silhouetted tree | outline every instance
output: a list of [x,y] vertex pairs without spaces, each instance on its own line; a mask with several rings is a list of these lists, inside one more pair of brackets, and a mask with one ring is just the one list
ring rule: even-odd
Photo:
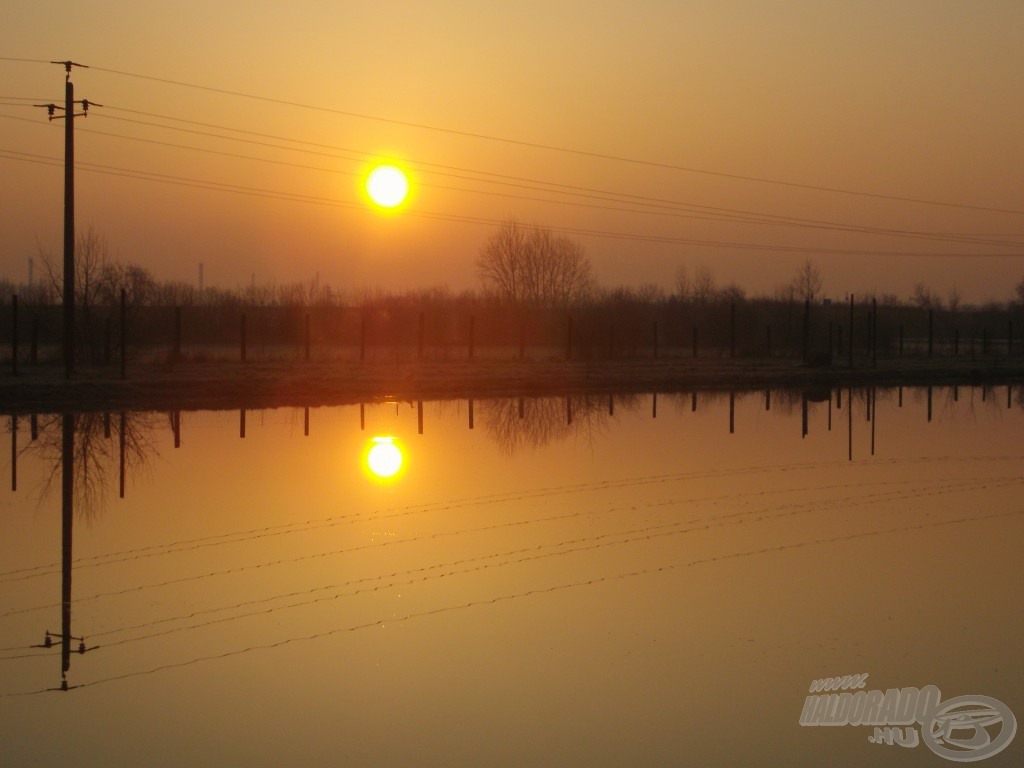
[[697,268],[693,284],[693,294],[694,298],[698,303],[703,304],[712,300],[716,293],[715,280],[711,268],[704,264],[700,264]]
[[924,283],[919,282],[914,286],[913,301],[920,309],[935,309],[937,310],[942,308],[942,302],[941,298],[934,294]]
[[690,299],[692,294],[693,288],[687,269],[685,265],[681,265],[676,269],[675,280],[676,295],[682,301],[686,301]]
[[799,267],[792,283],[794,295],[800,300],[814,303],[822,291],[823,281],[819,268],[808,258]]
[[590,264],[581,245],[569,238],[557,236],[549,230],[535,226],[526,226],[511,218],[501,225],[483,246],[477,261],[478,273],[485,288],[514,303],[548,306],[563,306],[587,298],[593,286]]

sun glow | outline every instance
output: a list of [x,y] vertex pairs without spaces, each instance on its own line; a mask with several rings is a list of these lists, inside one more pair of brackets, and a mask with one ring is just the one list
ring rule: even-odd
[[408,194],[409,184],[406,174],[399,168],[393,165],[379,165],[370,172],[366,181],[366,191],[372,201],[377,205],[384,208],[396,208],[404,202]]
[[379,436],[372,439],[370,447],[366,455],[366,465],[370,473],[374,476],[381,479],[392,479],[401,471],[404,461],[404,457],[402,451],[396,443],[395,438],[386,436]]

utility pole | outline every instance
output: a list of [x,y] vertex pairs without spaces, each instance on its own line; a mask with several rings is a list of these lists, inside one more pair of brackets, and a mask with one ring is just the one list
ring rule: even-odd
[[[63,283],[64,355],[66,378],[70,379],[74,370],[75,316],[74,203],[74,117],[78,116],[87,117],[89,106],[102,106],[84,99],[78,102],[74,101],[73,84],[70,79],[72,66],[88,68],[69,60],[50,62],[66,67],[65,105],[61,107],[55,104],[35,105],[47,109],[50,121],[57,119],[65,119],[65,170],[64,215]],[[75,104],[80,104],[83,112],[75,114]],[[56,114],[58,110],[63,111],[62,115]]]

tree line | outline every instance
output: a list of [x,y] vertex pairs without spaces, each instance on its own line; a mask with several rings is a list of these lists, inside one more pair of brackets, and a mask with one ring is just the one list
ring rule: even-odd
[[[475,263],[480,289],[455,292],[443,285],[398,293],[377,289],[339,291],[315,278],[304,282],[251,284],[233,290],[157,280],[147,268],[114,259],[106,240],[92,228],[79,234],[76,251],[76,287],[80,345],[93,361],[110,357],[122,295],[127,306],[134,345],[236,344],[242,315],[251,339],[270,345],[334,344],[365,348],[399,347],[448,351],[495,347],[511,354],[523,347],[557,349],[563,355],[592,358],[664,353],[724,353],[748,356],[802,355],[849,346],[849,339],[869,340],[885,354],[913,353],[927,343],[933,351],[986,350],[998,338],[1012,344],[1014,318],[1024,304],[1024,279],[1009,302],[968,307],[955,289],[942,297],[920,283],[908,300],[887,293],[856,296],[857,311],[823,297],[823,273],[808,259],[770,295],[750,295],[737,283],[719,284],[710,266],[679,267],[671,285],[649,283],[634,287],[599,287],[583,246],[544,228],[510,219],[494,230],[480,248]],[[30,287],[0,280],[0,305],[7,305],[15,295],[33,319],[20,325],[20,336],[34,322],[42,345],[59,339],[62,277],[57,261],[41,252],[42,277]],[[0,339],[11,339],[11,314],[0,312]]]

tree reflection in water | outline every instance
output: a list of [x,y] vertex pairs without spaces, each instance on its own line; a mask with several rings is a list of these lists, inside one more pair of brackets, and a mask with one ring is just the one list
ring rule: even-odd
[[[82,413],[65,416],[51,415],[40,417],[38,439],[27,445],[23,452],[35,452],[49,466],[40,491],[40,500],[45,499],[59,488],[63,494],[62,468],[69,459],[73,477],[73,507],[81,519],[94,520],[101,512],[114,477],[119,476],[122,496],[126,474],[144,469],[156,451],[152,438],[161,417],[154,413],[120,412],[116,414],[104,413]],[[73,435],[69,441],[65,433],[69,429]]]
[[482,401],[480,409],[482,421],[486,430],[503,452],[510,456],[520,451],[542,447],[559,440],[584,435],[591,440],[606,432],[610,420],[614,418],[614,409],[635,410],[640,407],[641,397],[637,395],[608,396],[594,395],[569,395],[564,397],[518,398]]

